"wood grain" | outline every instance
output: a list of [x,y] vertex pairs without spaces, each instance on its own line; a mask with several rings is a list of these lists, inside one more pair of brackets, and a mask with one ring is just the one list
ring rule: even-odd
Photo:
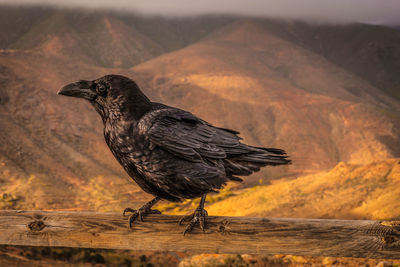
[[0,244],[39,246],[51,246],[74,247],[164,251],[183,251],[199,253],[237,253],[260,254],[282,254],[324,256],[384,258],[400,259],[400,221],[337,220],[315,219],[286,219],[264,218],[230,217],[207,217],[207,229],[205,233],[197,229],[185,236],[181,235],[186,226],[178,226],[179,216],[153,215],[144,218],[145,222],[136,222],[132,230],[127,228],[127,218],[117,213],[74,212],[54,211],[0,211]]

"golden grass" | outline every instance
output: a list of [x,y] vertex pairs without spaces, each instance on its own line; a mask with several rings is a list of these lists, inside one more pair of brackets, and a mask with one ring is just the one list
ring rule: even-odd
[[376,219],[388,219],[398,217],[400,212],[400,162],[397,158],[364,165],[352,165],[340,163],[331,171],[299,177],[293,180],[281,180],[265,186],[258,186],[245,190],[238,195],[210,205],[206,208],[210,215],[239,216],[299,217],[308,218]]
[[[251,216],[317,218],[368,219],[387,219],[398,218],[400,214],[400,159],[391,159],[364,165],[356,165],[340,163],[330,171],[289,179],[275,180],[269,185],[260,185],[246,189],[238,189],[236,183],[230,183],[217,194],[209,194],[207,198],[206,207],[210,215],[229,216]],[[96,176],[79,185],[71,184],[69,190],[54,190],[50,180],[40,176],[33,175],[25,179],[9,178],[6,183],[0,184],[1,191],[0,204],[0,209],[59,209],[94,210],[102,212],[121,211],[126,207],[138,208],[152,197],[144,194],[141,190],[128,181],[108,177]],[[199,198],[179,203],[161,202],[156,208],[167,214],[182,214],[192,212],[198,206]]]
[[[164,213],[174,215],[187,213],[192,212],[196,209],[200,201],[200,197],[192,200],[186,200],[182,203],[162,202],[154,207],[157,209]],[[208,194],[206,201],[208,204],[217,203],[235,195],[233,190],[238,185],[234,183],[229,183],[217,194]]]

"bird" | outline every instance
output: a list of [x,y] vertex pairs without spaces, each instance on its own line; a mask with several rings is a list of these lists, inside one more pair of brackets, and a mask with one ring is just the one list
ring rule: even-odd
[[129,212],[128,224],[131,229],[135,220],[142,220],[147,214],[161,214],[158,210],[151,208],[161,200],[176,202],[201,197],[199,205],[192,214],[183,216],[178,224],[187,223],[183,234],[191,232],[195,226],[199,226],[204,233],[206,226],[206,218],[208,214],[204,207],[207,194],[217,192],[229,181],[244,181],[238,176],[247,176],[268,165],[274,166],[290,164],[291,161],[283,149],[258,147],[244,144],[237,131],[215,126],[185,110],[152,101],[142,92],[136,82],[127,77],[121,75],[109,74],[94,80],[82,80],[68,84],[58,91],[59,95],[81,98],[87,100],[102,118],[104,129],[104,137],[107,144],[112,153],[128,174],[142,190],[154,196],[154,198],[138,209],[126,208],[123,212],[124,217]]

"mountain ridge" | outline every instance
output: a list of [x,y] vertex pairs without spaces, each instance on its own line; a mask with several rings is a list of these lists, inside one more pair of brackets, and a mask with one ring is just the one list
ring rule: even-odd
[[[242,187],[254,185],[261,179],[268,181],[285,177],[295,178],[304,174],[315,173],[332,168],[342,161],[354,164],[366,164],[385,158],[394,158],[400,156],[399,133],[399,100],[360,76],[333,62],[314,50],[277,34],[285,26],[300,30],[303,25],[285,24],[250,18],[215,17],[167,19],[163,18],[142,18],[92,12],[76,12],[75,17],[68,17],[69,12],[45,10],[43,14],[39,9],[31,19],[24,18],[12,39],[0,39],[0,44],[6,44],[0,52],[0,128],[0,139],[4,143],[0,150],[0,187],[7,195],[4,207],[16,207],[17,199],[23,199],[19,207],[68,209],[73,208],[112,210],[129,204],[130,198],[136,206],[149,198],[128,177],[113,157],[103,141],[101,120],[87,102],[56,96],[59,87],[83,78],[91,80],[110,73],[125,75],[135,80],[151,100],[183,108],[218,126],[239,130],[245,141],[253,145],[284,148],[294,161],[291,167],[267,168],[246,180]],[[80,41],[89,40],[90,33],[95,37],[91,41],[106,41],[97,47],[89,44],[81,45]],[[129,52],[143,54],[141,59],[130,60]],[[86,26],[78,29],[74,23],[86,21]],[[58,194],[68,201],[52,200]],[[28,198],[38,191],[37,201]],[[58,24],[40,25],[44,22],[58,21]],[[305,40],[309,39],[310,30],[306,29]],[[20,18],[16,10],[11,17]],[[21,14],[30,14],[25,9]],[[111,43],[116,50],[109,48]],[[94,29],[92,33],[85,32]]]
[[[298,99],[302,98],[307,101],[322,101],[326,103],[343,99],[355,107],[361,102],[368,103],[365,105],[361,105],[361,109],[374,113],[373,106],[389,110],[393,108],[394,116],[398,116],[399,104],[366,82],[351,75],[346,74],[340,67],[338,68],[317,55],[311,54],[305,50],[299,53],[286,55],[279,52],[279,46],[289,45],[274,37],[267,38],[263,44],[259,39],[256,43],[267,48],[263,50],[252,44],[237,45],[237,39],[230,43],[229,35],[227,39],[213,41],[209,38],[202,42],[197,43],[178,51],[169,53],[135,66],[133,70],[151,79],[144,86],[154,87],[161,92],[160,96],[155,96],[157,101],[163,101],[170,104],[183,101],[175,100],[171,102],[163,96],[164,88],[174,88],[174,95],[186,96],[185,91],[189,90],[188,94],[195,94],[201,88],[228,100],[261,105],[276,98],[285,103],[291,103],[293,108],[296,104],[291,102],[290,98]],[[282,76],[277,69],[275,62],[286,62],[292,60],[290,67],[294,70],[286,70],[286,74]],[[246,27],[242,30],[240,25],[239,30],[241,34],[246,34],[238,41],[254,40],[253,36],[245,36],[249,33],[262,36],[257,32]],[[342,85],[338,82],[334,85],[323,83],[329,75],[342,75],[342,79],[332,79],[341,80]],[[301,76],[321,75],[321,82],[316,87],[317,78],[310,83]],[[354,85],[364,89],[359,95],[355,95],[346,88]],[[294,82],[301,84],[287,83],[292,74]],[[311,65],[302,59],[312,57]],[[290,46],[281,50],[290,51],[295,49]],[[168,74],[169,64],[173,64],[172,72]],[[193,102],[202,98],[191,96]],[[287,145],[283,142],[284,147],[294,147],[296,144]],[[229,55],[241,55],[235,62],[235,57]],[[185,87],[195,86],[196,89],[185,89]],[[250,59],[254,67],[246,63]],[[312,67],[320,63],[324,67]],[[329,69],[330,73],[325,73],[321,70]],[[297,57],[300,63],[292,62]],[[221,108],[220,104],[214,104],[215,107]],[[261,73],[264,77],[258,76],[256,72]],[[222,113],[215,118],[224,117]],[[187,104],[183,104],[183,108],[188,108]],[[324,117],[319,121],[328,121]],[[213,112],[220,112],[213,107]],[[225,127],[233,127],[230,125],[221,125]],[[231,62],[227,66],[228,57]],[[249,67],[252,75],[245,75],[249,73]],[[237,124],[236,129],[242,127]],[[377,97],[383,100],[376,101]],[[319,111],[310,117],[316,116]],[[312,68],[307,71],[307,66]],[[258,123],[253,123],[253,128]],[[235,37],[240,36],[236,32]],[[191,101],[185,97],[185,101]],[[330,165],[324,168],[334,167]],[[268,120],[264,118],[259,121]],[[301,121],[307,119],[302,117]],[[245,51],[250,51],[247,55]],[[259,143],[254,145],[263,145]]]

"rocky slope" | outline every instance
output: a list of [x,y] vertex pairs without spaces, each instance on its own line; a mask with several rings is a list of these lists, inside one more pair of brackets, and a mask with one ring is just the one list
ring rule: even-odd
[[251,216],[274,217],[315,218],[366,219],[373,219],[377,220],[398,218],[400,213],[399,205],[400,163],[400,159],[393,159],[364,165],[357,165],[340,163],[330,171],[299,177],[293,180],[284,180],[276,181],[269,185],[260,185],[243,191],[226,199],[212,204],[207,209],[210,214],[229,216]]
[[[265,30],[264,26],[253,20],[240,20],[218,30],[204,40],[177,51],[166,54],[133,67],[143,88],[149,91],[153,99],[189,110],[209,121],[220,126],[239,130],[246,141],[254,145],[274,146],[286,149],[293,159],[293,164],[288,170],[284,168],[269,168],[273,172],[283,174],[304,172],[331,168],[341,161],[360,164],[399,155],[399,101],[388,96],[365,80],[346,71],[319,55]],[[268,169],[263,173],[268,176]]]
[[[44,208],[118,210],[127,205],[137,206],[149,198],[131,182],[106,147],[102,135],[101,122],[94,110],[84,101],[57,96],[58,89],[67,83],[81,79],[93,79],[108,73],[119,73],[133,78],[152,99],[189,110],[216,125],[240,130],[245,141],[254,145],[273,146],[286,149],[295,163],[289,167],[270,168],[247,179],[245,186],[282,177],[294,178],[302,174],[313,173],[332,168],[341,161],[353,164],[363,164],[400,156],[399,134],[399,101],[387,93],[386,89],[355,70],[348,70],[317,49],[309,33],[315,30],[299,31],[306,26],[298,22],[278,22],[247,18],[209,17],[172,19],[100,12],[64,11],[43,8],[19,9],[0,7],[0,26],[0,104],[0,170],[1,208]],[[340,46],[340,38],[346,35],[346,26],[319,26],[336,32],[337,45],[325,47],[333,54],[348,50],[345,43]],[[302,36],[303,40],[284,34],[285,27]],[[395,88],[396,82],[390,83],[392,77],[382,75],[381,79]],[[379,44],[390,44],[392,39],[376,39]],[[390,64],[396,65],[395,57],[389,57]],[[377,57],[366,50],[367,56]],[[359,42],[357,48],[368,44]],[[357,63],[355,69],[365,64]],[[352,60],[358,62],[356,55]]]

